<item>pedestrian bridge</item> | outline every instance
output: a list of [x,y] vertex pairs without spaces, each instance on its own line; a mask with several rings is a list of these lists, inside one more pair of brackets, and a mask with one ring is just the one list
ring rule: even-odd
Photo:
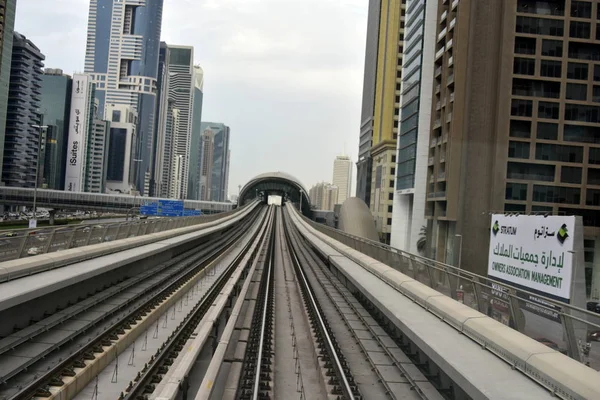
[[[158,201],[160,198],[155,198],[116,194],[84,193],[42,189],[37,189],[36,203],[38,207],[57,209],[66,209],[86,211],[113,212],[120,212],[125,213],[134,208],[138,208],[145,203]],[[35,189],[10,187],[0,187],[0,204],[7,206],[33,206]],[[184,200],[184,209],[200,210],[205,214],[211,214],[229,211],[235,207],[233,203],[225,203],[204,201]]]

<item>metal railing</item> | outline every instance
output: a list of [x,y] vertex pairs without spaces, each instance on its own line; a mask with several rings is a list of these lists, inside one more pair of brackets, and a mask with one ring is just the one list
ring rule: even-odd
[[54,252],[122,239],[141,236],[189,226],[211,222],[224,217],[240,210],[242,208],[221,213],[204,215],[200,216],[169,218],[145,219],[113,223],[104,223],[100,221],[96,224],[58,226],[53,228],[44,228],[21,230],[14,232],[19,236],[13,237],[8,237],[6,232],[0,232],[0,263],[24,257]]
[[384,244],[349,234],[304,218],[313,228],[342,243],[385,264],[441,293],[450,297],[490,317],[595,369],[600,371],[600,314],[583,309],[505,284],[501,282],[460,269],[456,267],[417,255],[408,253]]

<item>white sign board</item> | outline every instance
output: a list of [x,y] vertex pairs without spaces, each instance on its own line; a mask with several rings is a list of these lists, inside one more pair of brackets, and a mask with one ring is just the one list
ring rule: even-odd
[[66,162],[65,183],[65,191],[78,192],[83,191],[86,144],[87,140],[88,126],[88,115],[89,101],[88,97],[89,79],[88,75],[82,75],[74,74],[73,81],[69,130]]
[[530,216],[526,215],[510,216],[497,214],[492,216],[491,222],[488,276],[506,281],[553,296],[569,301],[571,294],[575,223],[575,216]]

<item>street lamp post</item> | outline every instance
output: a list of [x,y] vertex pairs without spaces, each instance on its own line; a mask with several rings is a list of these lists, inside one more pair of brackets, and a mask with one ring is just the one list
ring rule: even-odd
[[35,173],[34,187],[33,210],[33,218],[34,219],[30,220],[29,227],[32,228],[37,228],[37,194],[39,175],[38,177],[39,171],[41,145],[43,138],[43,130],[49,127],[46,125],[42,125],[43,121],[43,114],[40,114],[40,124],[32,124],[31,127],[34,128],[39,129],[39,134],[38,143],[36,164]]
[[456,235],[454,236],[460,240],[459,244],[458,257],[458,262],[459,276],[457,282],[457,289],[459,288],[460,282],[460,272],[461,268],[462,248],[462,235],[458,234],[454,234]]
[[[126,221],[130,220],[129,219],[129,211],[131,211],[132,215],[132,220],[133,218],[133,211],[136,207],[136,201],[138,192],[137,187],[136,188],[134,191],[134,199],[132,207],[131,207],[126,216]],[[132,162],[135,163],[139,163],[143,161],[142,159],[132,159]],[[137,175],[137,164],[135,167],[136,172],[133,176]]]

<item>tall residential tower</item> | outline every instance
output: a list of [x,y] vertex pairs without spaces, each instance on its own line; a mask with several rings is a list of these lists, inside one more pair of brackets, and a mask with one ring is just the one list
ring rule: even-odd
[[[4,147],[8,97],[11,69],[12,50],[16,7],[16,0],[0,0],[0,157],[4,152]],[[2,178],[2,173],[3,163],[0,161],[0,186],[3,185]]]
[[338,192],[337,197],[333,201],[334,204],[343,204],[346,199],[350,197],[352,173],[353,164],[350,157],[343,155],[341,156],[337,156],[334,161],[333,172],[333,177],[332,184],[338,188]]
[[380,38],[379,29],[381,14],[381,6],[382,0],[369,0],[367,33],[366,44],[364,74],[361,120],[357,169],[357,181],[356,196],[361,199],[368,205],[370,204],[371,194],[372,165],[370,151],[372,145],[373,135],[373,124],[375,101],[375,90],[377,74],[379,40]]
[[[433,88],[435,42],[436,34],[438,0],[407,0],[406,8],[405,45],[401,91],[401,111],[397,151],[396,181],[393,204],[391,246],[413,253],[418,253],[417,243],[423,228],[426,224],[425,213],[427,182],[427,166],[429,162],[429,142]],[[435,104],[436,108],[441,107],[441,102]]]
[[376,73],[372,144],[370,150],[372,166],[370,208],[375,220],[381,241],[389,244],[391,233],[393,202],[396,173],[396,145],[398,133],[400,114],[400,101],[402,70],[404,48],[405,0],[382,0],[380,13],[377,67]]
[[4,141],[2,180],[7,186],[32,187],[39,182],[39,173],[36,181],[36,171],[40,154],[43,154],[41,141],[45,135],[41,128],[34,128],[32,124],[43,125],[43,117],[40,109],[41,99],[41,85],[44,55],[31,41],[21,34],[14,32],[12,52],[12,64],[10,76],[10,87],[8,99],[8,109],[6,121],[6,131]]
[[203,85],[204,81],[204,74],[202,68],[198,65],[194,67],[194,96],[192,122],[191,142],[189,168],[188,185],[188,199],[194,200],[198,200],[200,195],[200,158],[201,148],[202,126]]
[[[106,114],[109,105],[125,106],[129,111],[138,115],[133,155],[136,162],[133,167],[132,184],[142,193],[149,193],[153,159],[154,128],[155,124],[154,118],[157,86],[158,63],[162,17],[163,0],[90,0],[87,42],[85,62],[85,72],[89,74],[96,85],[98,104],[104,119],[111,120],[111,116]],[[116,146],[116,141],[111,147]]]
[[461,267],[484,275],[487,269],[490,212],[543,213],[583,216],[586,267],[593,276],[593,288],[600,289],[600,167],[600,57],[599,1],[551,0],[516,0],[494,1],[459,0],[451,1],[438,0],[438,11],[434,79],[426,213],[430,233],[428,239],[429,254],[438,260],[457,264],[458,250],[462,248]]

